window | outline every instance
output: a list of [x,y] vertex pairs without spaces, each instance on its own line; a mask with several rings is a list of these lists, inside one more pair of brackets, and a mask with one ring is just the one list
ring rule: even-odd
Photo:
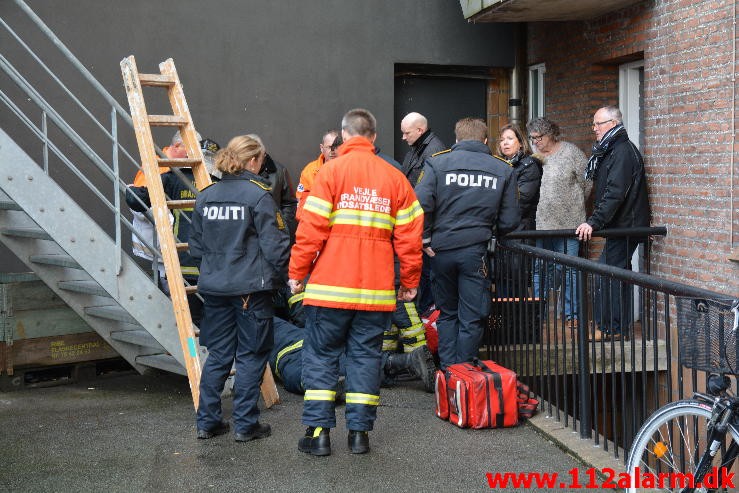
[[544,63],[540,64],[529,66],[528,95],[528,120],[544,116],[544,75],[546,71]]

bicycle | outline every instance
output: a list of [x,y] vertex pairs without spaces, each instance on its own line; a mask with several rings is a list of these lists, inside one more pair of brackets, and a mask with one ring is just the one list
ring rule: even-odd
[[680,492],[735,491],[739,485],[732,487],[722,480],[722,468],[730,472],[739,453],[739,397],[728,394],[731,381],[728,375],[739,376],[739,299],[727,303],[710,300],[677,298],[679,363],[688,368],[708,372],[707,387],[708,393],[695,393],[692,398],[667,404],[653,413],[639,430],[630,449],[626,466],[630,485],[627,491],[669,491]]

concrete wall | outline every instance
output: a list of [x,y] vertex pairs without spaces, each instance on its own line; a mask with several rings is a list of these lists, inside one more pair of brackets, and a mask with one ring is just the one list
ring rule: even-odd
[[[297,174],[304,164],[316,157],[321,131],[338,126],[341,115],[349,108],[360,106],[372,110],[378,119],[379,141],[390,150],[396,130],[392,128],[393,114],[394,63],[420,63],[446,65],[511,66],[513,62],[513,45],[510,25],[467,24],[458,3],[445,0],[384,0],[258,1],[222,0],[207,2],[191,0],[79,0],[64,3],[48,0],[27,0],[29,5],[127,109],[118,62],[127,55],[134,54],[141,72],[155,72],[160,61],[170,57],[174,58],[197,129],[224,145],[232,135],[254,132],[262,136],[273,155]],[[18,15],[9,1],[0,2],[0,13],[10,25],[27,25],[22,14]]]
[[737,153],[732,147],[733,128],[732,119],[738,104],[732,98],[736,65],[732,63],[735,34],[733,30],[734,1],[650,0],[587,22],[535,23],[528,25],[528,60],[530,64],[545,62],[546,115],[561,126],[564,139],[572,141],[588,154],[594,137],[590,127],[594,111],[600,106],[618,103],[619,64],[638,59],[644,59],[644,154],[648,176],[653,225],[668,226],[668,236],[655,239],[652,272],[668,278],[736,296],[739,291],[739,263],[729,261],[732,249],[739,251],[739,177],[736,169]]
[[[173,57],[198,131],[224,145],[236,134],[260,133],[273,157],[287,166],[296,182],[302,167],[317,156],[321,132],[338,127],[342,114],[351,107],[368,107],[378,117],[378,144],[389,152],[398,131],[393,125],[395,64],[422,64],[492,67],[512,67],[514,50],[512,25],[470,24],[463,19],[459,3],[446,0],[323,0],[319,1],[163,0],[77,0],[70,2],[27,0],[28,4],[105,87],[127,109],[119,63],[126,55],[135,55],[140,72],[157,73],[159,62]],[[110,121],[110,108],[91,92],[88,85],[64,66],[64,61],[11,0],[0,1],[0,16],[30,44],[103,123]],[[67,102],[13,39],[0,27],[0,45],[5,56],[38,87],[61,114],[85,128],[93,129],[83,114]],[[0,124],[36,159],[41,160],[41,146],[2,104],[0,111]],[[52,162],[52,171],[94,216],[103,214],[101,207],[72,175]],[[6,76],[0,75],[0,85],[38,122],[41,114]],[[80,133],[100,155],[110,159],[110,145],[97,130]],[[166,96],[149,89],[145,92],[150,113],[166,112]],[[120,123],[120,137],[137,160],[138,154],[132,130]],[[105,190],[111,188],[98,172],[81,165],[91,180]],[[173,131],[166,129],[154,133],[159,144],[166,145]],[[134,166],[126,165],[120,173],[127,182],[134,176]],[[0,264],[0,270],[11,271],[23,268],[6,260]],[[63,144],[75,162],[79,156],[70,144]],[[0,248],[0,255],[7,259],[6,251]]]

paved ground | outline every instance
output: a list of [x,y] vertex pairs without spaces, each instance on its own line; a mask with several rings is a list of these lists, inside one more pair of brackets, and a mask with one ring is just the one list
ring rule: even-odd
[[[371,452],[359,457],[348,454],[343,419],[343,408],[339,408],[339,426],[332,434],[333,456],[317,458],[297,452],[296,442],[305,429],[300,423],[302,398],[281,390],[282,404],[263,412],[262,420],[273,425],[272,437],[245,444],[235,443],[230,434],[209,440],[195,440],[194,412],[185,378],[169,375],[140,376],[133,374],[120,374],[73,385],[0,393],[0,492],[66,492],[91,491],[120,492],[157,491],[335,491],[480,491],[489,489],[485,473],[500,471],[556,471],[565,477],[570,469],[583,466],[528,426],[498,430],[461,430],[436,418],[432,413],[433,397],[415,386],[383,390],[376,430],[371,433]],[[504,491],[527,491],[510,488]],[[230,415],[230,402],[225,407]]]

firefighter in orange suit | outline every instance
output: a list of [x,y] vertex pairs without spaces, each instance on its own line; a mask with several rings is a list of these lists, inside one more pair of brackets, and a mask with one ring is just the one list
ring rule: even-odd
[[[303,291],[306,326],[303,354],[303,380],[305,391],[302,422],[309,427],[297,446],[299,450],[314,455],[329,455],[331,451],[329,429],[335,427],[335,401],[339,356],[346,351],[346,419],[349,449],[353,453],[369,452],[368,431],[372,431],[379,402],[383,333],[389,329],[396,302],[393,255],[397,254],[400,264],[400,285],[396,298],[408,302],[415,297],[421,269],[421,238],[423,227],[423,213],[411,186],[400,171],[375,154],[376,119],[368,110],[356,109],[348,112],[342,119],[343,144],[339,149],[339,156],[324,165],[305,204],[289,266],[289,283],[293,294]],[[304,287],[302,282],[310,273],[310,279]]]

